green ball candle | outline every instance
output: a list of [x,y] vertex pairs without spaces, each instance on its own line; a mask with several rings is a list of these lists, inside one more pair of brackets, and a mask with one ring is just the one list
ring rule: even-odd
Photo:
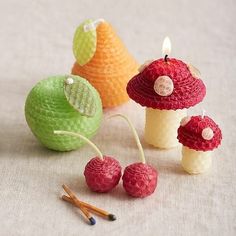
[[27,97],[25,105],[25,114],[26,120],[31,130],[36,137],[42,144],[50,149],[60,151],[68,151],[76,149],[80,147],[84,144],[84,141],[79,138],[66,136],[60,136],[53,134],[54,130],[64,130],[78,132],[84,135],[85,137],[90,138],[95,135],[100,125],[102,117],[102,105],[100,97],[95,88],[86,80],[78,76],[70,75],[66,76],[53,76],[39,82],[30,92]]

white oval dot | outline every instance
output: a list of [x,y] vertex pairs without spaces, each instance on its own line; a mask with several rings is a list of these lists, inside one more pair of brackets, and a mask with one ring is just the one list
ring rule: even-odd
[[145,68],[151,64],[154,60],[148,60],[144,62],[138,69],[139,72],[141,73]]
[[202,130],[202,138],[206,140],[210,140],[214,137],[214,133],[212,129],[209,127],[205,128]]
[[198,78],[200,78],[201,74],[199,70],[200,69],[198,69],[194,66],[190,64],[188,64],[188,68],[193,77]]
[[154,90],[158,95],[163,96],[167,96],[171,95],[174,89],[174,85],[172,79],[170,77],[166,76],[159,76],[156,80],[154,84]]
[[65,82],[66,82],[67,85],[73,84],[74,82],[73,78],[67,78]]
[[191,117],[189,116],[187,116],[183,118],[180,123],[181,126],[185,126],[191,119]]

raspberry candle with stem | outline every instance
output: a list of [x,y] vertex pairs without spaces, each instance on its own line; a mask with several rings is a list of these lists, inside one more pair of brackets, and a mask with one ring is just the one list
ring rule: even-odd
[[120,114],[116,114],[109,117],[120,117],[126,120],[131,129],[138,147],[140,154],[140,162],[134,163],[130,165],[125,168],[124,173],[122,177],[123,182],[123,186],[126,191],[130,196],[135,197],[143,198],[148,196],[152,194],[155,190],[157,185],[158,178],[158,174],[157,170],[150,165],[146,164],[146,161],[143,149],[140,140],[136,131],[132,123],[129,119],[129,118],[124,115]]
[[68,135],[74,137],[79,137],[92,147],[97,154],[97,156],[91,159],[87,164],[85,168],[84,173],[87,185],[92,191],[99,192],[107,192],[113,189],[119,182],[121,175],[121,167],[119,163],[115,158],[107,156],[104,156],[97,146],[87,138],[82,135],[78,133],[71,132],[69,131],[56,130],[55,129],[54,134],[61,135]]
[[127,86],[127,92],[132,99],[141,105],[146,107],[146,120],[144,137],[146,142],[158,148],[171,148],[178,145],[177,132],[181,119],[186,116],[188,108],[197,104],[202,101],[206,93],[206,89],[204,83],[199,77],[199,72],[195,67],[186,64],[180,60],[168,57],[171,49],[171,46],[169,38],[165,38],[163,45],[163,50],[164,58],[150,61],[143,66],[140,67],[140,73],[133,77],[129,82]]

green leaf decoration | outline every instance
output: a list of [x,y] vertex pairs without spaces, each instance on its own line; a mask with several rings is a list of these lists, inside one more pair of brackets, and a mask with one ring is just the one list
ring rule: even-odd
[[96,27],[92,28],[85,32],[84,27],[86,25],[93,23],[93,20],[89,19],[89,20],[84,21],[76,30],[73,41],[73,52],[75,57],[78,64],[82,66],[89,62],[94,55],[96,50],[97,42],[97,38]]
[[97,107],[96,106],[96,101],[97,99],[93,91],[91,90],[89,82],[84,79],[76,79],[72,77],[74,76],[68,76],[65,81],[64,86],[64,93],[70,105],[82,115],[89,116],[91,117],[95,115]]

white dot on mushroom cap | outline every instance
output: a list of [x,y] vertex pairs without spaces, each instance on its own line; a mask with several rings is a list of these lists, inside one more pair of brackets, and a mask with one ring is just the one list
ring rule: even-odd
[[185,126],[191,119],[191,117],[189,116],[187,116],[183,118],[180,123],[181,126]]
[[214,133],[212,129],[209,127],[205,128],[202,130],[202,138],[206,140],[210,140],[214,137]]
[[73,78],[67,78],[65,82],[66,82],[67,85],[73,84],[74,82]]
[[148,60],[144,62],[138,69],[139,72],[141,73],[145,68],[151,64],[154,60]]
[[170,77],[166,76],[159,76],[154,83],[154,90],[158,95],[163,96],[167,96],[171,95],[174,89],[174,85],[172,79]]
[[188,68],[193,77],[198,78],[200,78],[201,74],[199,70],[200,69],[198,69],[194,66],[190,64],[188,64]]

